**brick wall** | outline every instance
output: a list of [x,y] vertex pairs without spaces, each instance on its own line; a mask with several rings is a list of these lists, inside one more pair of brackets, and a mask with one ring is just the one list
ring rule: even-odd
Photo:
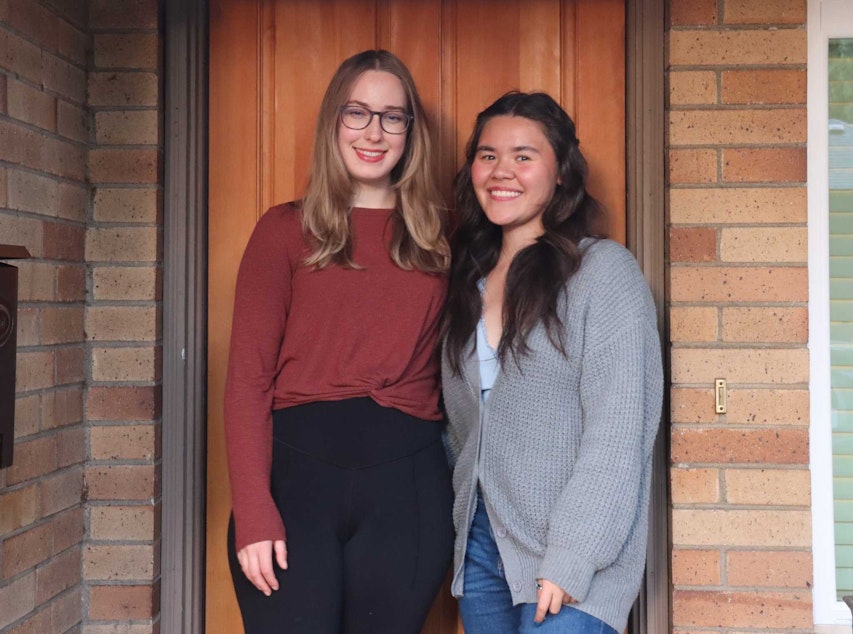
[[[806,0],[669,0],[668,95],[669,310],[672,348],[671,440],[673,621],[676,634],[812,631],[810,497],[808,434],[807,271],[806,218]],[[713,385],[716,378],[728,380],[728,414],[715,415]]]
[[86,432],[83,420],[85,365],[84,316],[86,293],[84,245],[88,198],[86,171],[85,73],[89,41],[85,26],[85,9],[82,3],[66,2],[51,6],[34,2],[0,2],[0,242],[25,245],[34,258],[19,264],[19,306],[15,465],[0,472],[0,632],[64,632],[78,628],[82,617],[81,557],[84,534],[83,467],[86,456]]
[[49,634],[62,632],[143,634],[157,631],[159,560],[159,458],[161,147],[160,45],[157,0],[0,0],[0,242],[25,245],[34,258],[20,263],[15,466],[0,471],[0,634]]
[[89,374],[85,413],[89,428],[89,461],[86,471],[88,538],[83,560],[87,622],[83,634],[114,633],[118,622],[137,621],[128,633],[141,634],[156,631],[159,608],[160,454],[161,291],[162,159],[161,92],[160,88],[161,48],[156,0],[89,0],[89,19],[93,48],[88,88],[92,127],[88,172],[92,190],[91,216],[86,235],[86,259],[89,265],[89,298],[85,320]]

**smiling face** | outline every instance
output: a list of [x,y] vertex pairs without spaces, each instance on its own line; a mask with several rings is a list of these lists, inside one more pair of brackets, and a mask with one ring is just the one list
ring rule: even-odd
[[[378,116],[373,116],[367,127],[361,130],[350,129],[338,121],[337,134],[337,146],[347,172],[358,185],[353,205],[365,207],[393,207],[396,195],[391,187],[391,172],[404,154],[408,133],[390,134],[382,130]],[[404,88],[400,80],[393,74],[383,71],[367,70],[355,82],[346,105],[356,105],[375,112],[394,111],[407,112],[407,102]]]
[[503,229],[505,239],[511,235],[522,242],[531,242],[543,233],[542,215],[558,184],[556,155],[539,124],[527,118],[515,116],[496,116],[486,123],[482,131],[471,168],[471,178],[475,194],[489,221]]

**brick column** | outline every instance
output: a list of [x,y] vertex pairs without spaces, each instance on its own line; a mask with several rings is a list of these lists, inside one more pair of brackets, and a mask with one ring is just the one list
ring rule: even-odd
[[84,535],[83,474],[86,435],[82,420],[85,367],[84,316],[85,286],[84,242],[87,203],[86,172],[85,84],[87,39],[84,6],[69,2],[48,5],[36,2],[0,2],[0,242],[26,246],[33,258],[19,263],[19,300],[15,453],[14,466],[0,471],[0,632],[70,632],[81,623],[81,554]]
[[[674,631],[681,634],[707,632],[812,632],[808,409],[806,180],[806,0],[737,1],[733,0],[674,0],[670,1],[669,54],[669,240],[672,389],[672,567]],[[718,377],[728,380],[728,413],[715,414],[713,384]]]
[[121,631],[145,634],[158,631],[160,556],[160,494],[161,246],[162,207],[161,44],[156,0],[89,0],[88,7],[94,46],[88,85],[92,128],[88,173],[92,188],[91,216],[86,238],[86,258],[89,264],[89,293],[85,319],[90,373],[85,415],[90,427],[89,462],[86,472],[89,538],[82,567],[87,590],[85,634],[115,632],[119,622],[136,621],[135,626],[121,625]]

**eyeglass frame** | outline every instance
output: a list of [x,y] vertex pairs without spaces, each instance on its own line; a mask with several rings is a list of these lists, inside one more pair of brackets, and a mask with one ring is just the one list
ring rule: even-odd
[[[342,125],[352,130],[364,130],[370,126],[375,115],[379,117],[380,128],[387,134],[398,135],[406,133],[411,126],[414,119],[413,115],[404,111],[398,110],[374,111],[359,105],[346,104],[339,107],[339,119]],[[348,125],[344,121],[344,112],[351,108],[367,111],[370,115],[365,126],[358,128],[354,128]],[[386,129],[383,124],[383,116],[391,113],[397,114],[406,117],[406,126],[401,132],[393,132]]]

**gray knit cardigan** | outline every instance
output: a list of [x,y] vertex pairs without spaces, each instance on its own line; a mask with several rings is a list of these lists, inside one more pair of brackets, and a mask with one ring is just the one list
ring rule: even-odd
[[481,408],[478,362],[472,341],[461,376],[455,376],[443,358],[443,395],[449,421],[445,440],[454,471],[456,542],[452,594],[463,595],[465,550],[475,508],[479,480],[514,604],[537,602],[536,578],[552,580],[579,602],[575,606],[622,632],[641,583],[645,561],[653,443],[658,429],[663,389],[661,352],[654,305],[647,285],[631,253],[610,240],[584,240],[581,267],[568,282],[559,307],[565,338],[566,356],[552,345],[541,323],[534,328],[527,340],[531,352],[504,363],[485,405]]

